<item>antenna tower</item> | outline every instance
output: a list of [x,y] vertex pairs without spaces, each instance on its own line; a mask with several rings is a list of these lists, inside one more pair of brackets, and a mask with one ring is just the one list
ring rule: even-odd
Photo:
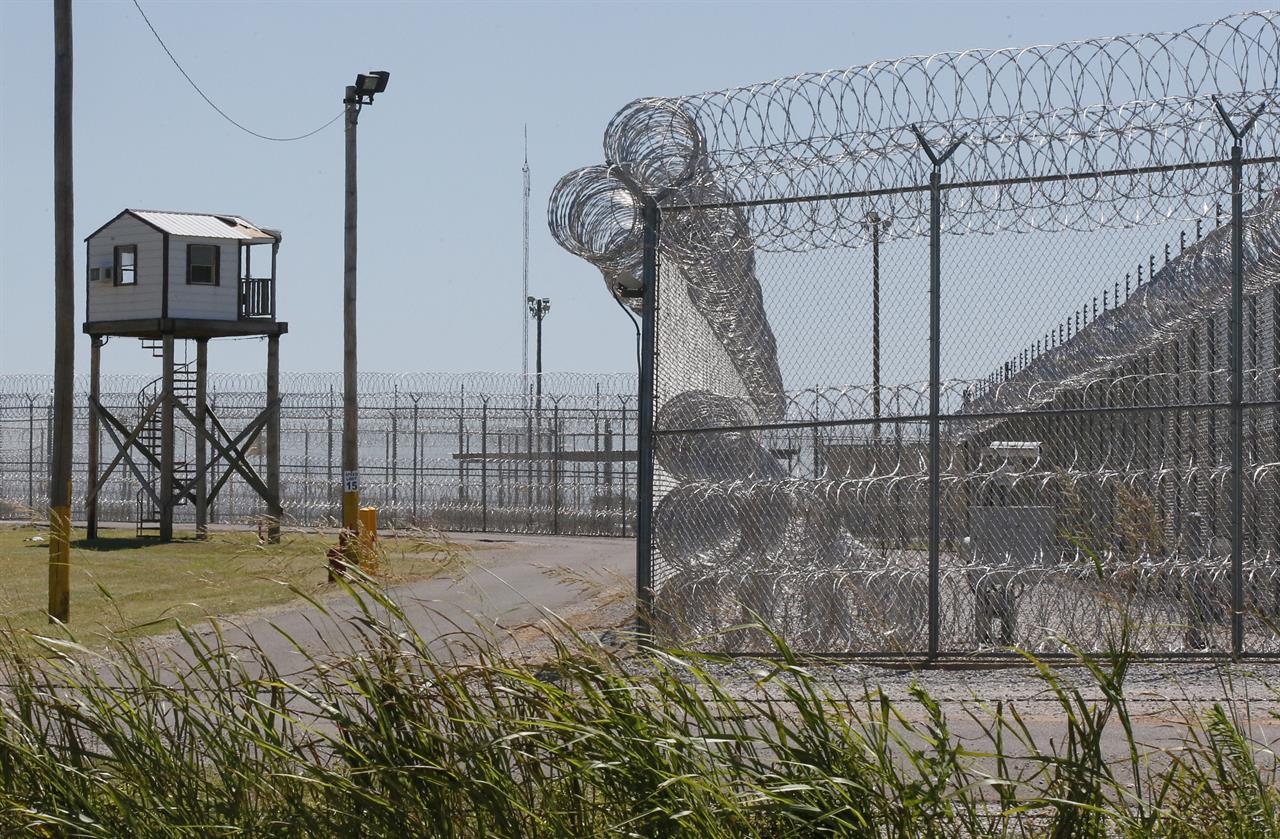
[[529,314],[527,301],[529,296],[529,218],[530,196],[530,173],[527,150],[527,123],[524,130],[523,197],[523,261],[522,265],[523,289],[520,304],[522,323],[522,357],[523,389],[527,392],[529,371],[528,356],[529,334]]

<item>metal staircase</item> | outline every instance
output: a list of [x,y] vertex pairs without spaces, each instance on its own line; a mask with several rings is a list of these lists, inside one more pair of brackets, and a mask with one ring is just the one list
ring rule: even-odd
[[[160,531],[160,510],[146,489],[139,489],[137,496],[136,536],[158,536]],[[174,366],[173,396],[176,401],[192,404],[196,394],[196,371],[193,361]],[[159,457],[162,444],[163,410],[154,412],[139,433],[139,443]],[[195,465],[187,460],[178,460],[176,445],[173,478],[175,493],[180,486],[187,486],[195,477]],[[139,416],[157,398],[163,386],[163,375],[148,383],[138,394]],[[148,459],[140,465],[150,484],[159,492],[160,484],[158,467]],[[141,345],[157,358],[163,355],[161,341],[144,340]],[[195,501],[193,490],[187,489],[177,494],[174,502],[178,507]]]

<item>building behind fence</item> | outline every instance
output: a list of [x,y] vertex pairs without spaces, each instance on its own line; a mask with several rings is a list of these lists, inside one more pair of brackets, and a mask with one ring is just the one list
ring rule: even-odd
[[740,626],[759,616],[802,652],[943,657],[1005,651],[1014,644],[1052,655],[1072,644],[1097,650],[1121,639],[1140,652],[1183,655],[1280,655],[1280,61],[1280,16],[1265,12],[1243,14],[1171,34],[1126,36],[1020,50],[978,50],[909,58],[691,96],[637,100],[622,109],[604,131],[605,164],[570,172],[553,191],[548,220],[559,243],[600,268],[610,291],[647,316],[641,376],[638,596],[662,639],[750,652],[769,648],[769,638]]
[[[362,375],[360,405],[362,501],[379,509],[380,521],[389,527],[621,536],[635,534],[636,398],[634,380],[624,376],[595,376],[547,373],[541,402],[523,391],[524,377],[517,375]],[[329,526],[341,521],[341,388],[339,375],[283,375],[281,480],[285,523],[300,526]],[[0,518],[42,517],[48,482],[51,376],[0,376]],[[215,375],[210,378],[210,408],[232,435],[266,405],[261,375]],[[212,523],[254,523],[266,514],[260,499],[233,473],[210,507]],[[135,523],[140,502],[139,484],[126,468],[118,468],[100,494],[100,516],[103,522]],[[147,377],[104,377],[102,403],[120,418],[140,418]],[[77,394],[74,503],[73,516],[83,516],[88,424],[84,388]],[[192,458],[193,442],[180,425],[176,461]],[[194,523],[194,508],[186,504],[175,511],[178,523]],[[250,448],[249,459],[266,457],[261,445]],[[102,434],[107,463],[116,453]]]

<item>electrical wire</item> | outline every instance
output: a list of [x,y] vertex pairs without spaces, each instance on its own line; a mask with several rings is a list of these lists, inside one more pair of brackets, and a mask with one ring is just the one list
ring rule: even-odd
[[636,335],[636,359],[637,381],[641,375],[642,360],[641,343],[641,327],[640,322],[636,316],[618,296],[613,295],[613,298],[618,305],[631,320],[635,329]]
[[174,65],[191,86],[207,104],[226,120],[239,129],[257,138],[275,142],[289,142],[305,139],[318,133],[331,125],[343,116],[343,112],[339,112],[336,116],[317,128],[304,134],[290,137],[274,137],[256,132],[235,120],[210,99],[185,70],[165,43],[145,13],[137,0],[132,1],[153,35]]

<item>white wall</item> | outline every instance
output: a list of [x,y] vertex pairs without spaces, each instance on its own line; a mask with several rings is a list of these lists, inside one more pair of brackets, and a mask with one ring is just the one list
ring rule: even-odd
[[102,280],[89,283],[87,321],[125,320],[162,317],[163,263],[163,234],[130,215],[119,218],[92,238],[88,244],[88,262],[86,270],[95,267],[102,269],[113,267],[114,247],[120,245],[137,245],[136,270],[137,284],[130,286],[114,286],[112,281]]
[[[238,251],[240,244],[238,240],[194,238],[170,236],[170,265],[169,317],[220,320],[238,320]],[[187,281],[187,253],[189,244],[208,244],[220,247],[220,267],[219,286],[189,285]],[[269,259],[269,247],[257,247],[254,252],[255,259]]]

